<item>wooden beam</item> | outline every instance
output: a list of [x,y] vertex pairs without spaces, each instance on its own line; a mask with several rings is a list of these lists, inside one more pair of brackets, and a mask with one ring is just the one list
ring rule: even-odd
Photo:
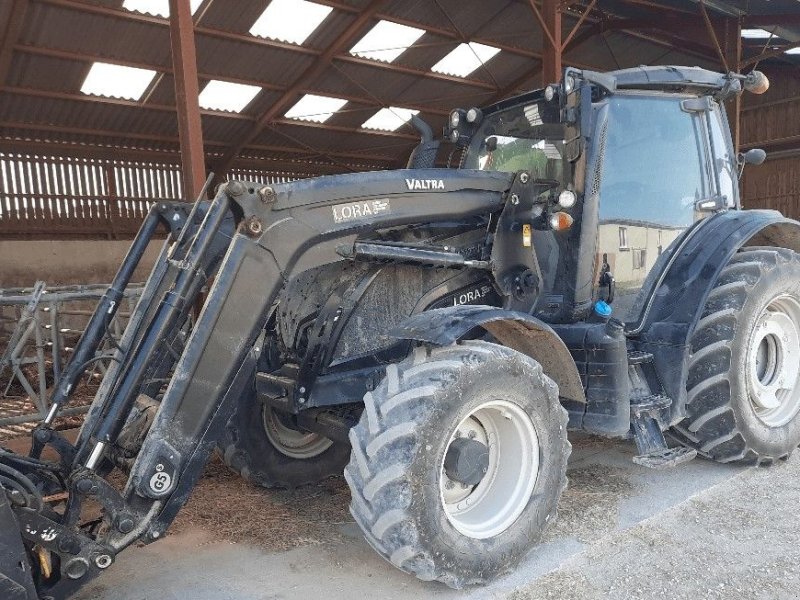
[[373,22],[375,14],[386,4],[388,0],[373,0],[362,10],[359,15],[331,45],[307,68],[295,79],[293,84],[259,118],[256,125],[243,139],[228,150],[217,164],[215,170],[220,176],[224,176],[234,159],[246,145],[256,139],[277,117],[285,112],[293,102],[297,101],[301,90],[319,77],[326,69],[336,55],[352,46]]
[[13,55],[13,49],[20,36],[29,4],[29,0],[13,0],[9,19],[3,32],[3,36],[0,40],[0,86],[4,85],[7,79],[10,68]]
[[198,197],[205,183],[206,175],[202,129],[199,102],[199,90],[194,32],[191,9],[189,0],[169,0],[170,12],[170,37],[175,87],[175,93],[182,165],[183,191],[184,197],[193,199]]

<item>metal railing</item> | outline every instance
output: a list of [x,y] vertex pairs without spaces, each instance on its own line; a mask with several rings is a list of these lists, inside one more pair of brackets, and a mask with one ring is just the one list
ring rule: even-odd
[[[31,288],[0,289],[0,428],[42,420],[49,410],[49,391],[58,379],[97,303],[108,287],[103,285],[64,286],[49,288],[41,281]],[[142,289],[142,285],[130,285],[125,292],[125,302],[109,325],[106,339],[99,350],[100,355],[120,338],[126,321],[135,306]],[[95,361],[87,370],[88,381],[99,381],[107,368],[102,361]],[[88,406],[75,406],[61,413],[66,416],[83,413]]]

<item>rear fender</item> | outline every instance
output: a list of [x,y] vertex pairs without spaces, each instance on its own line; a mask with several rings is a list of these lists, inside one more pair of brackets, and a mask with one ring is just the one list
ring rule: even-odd
[[396,338],[416,341],[441,346],[450,345],[463,338],[473,330],[479,327],[491,334],[503,345],[528,355],[539,363],[545,372],[559,387],[559,396],[565,399],[583,403],[586,399],[580,376],[570,353],[563,341],[546,323],[528,314],[490,306],[472,305],[461,305],[446,308],[430,310],[411,317],[392,330],[391,334]]
[[652,293],[649,310],[635,332],[628,331],[637,348],[651,352],[660,378],[667,394],[673,399],[671,423],[679,422],[685,414],[687,363],[690,350],[689,340],[701,316],[708,297],[722,270],[739,250],[746,247],[770,247],[785,248],[800,252],[800,223],[771,210],[738,210],[721,213],[708,218],[696,225],[697,232],[677,249],[678,254],[660,280],[660,285]]

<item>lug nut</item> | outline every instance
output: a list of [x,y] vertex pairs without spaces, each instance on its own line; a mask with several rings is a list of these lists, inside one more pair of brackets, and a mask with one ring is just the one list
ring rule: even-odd
[[96,566],[100,569],[106,569],[111,565],[113,561],[110,555],[102,554],[95,558],[95,562]]
[[269,187],[270,186],[265,186],[259,190],[259,194],[263,203],[270,203],[276,201],[276,193],[273,188]]
[[263,227],[260,220],[256,217],[252,216],[247,222],[246,226],[247,230],[251,235],[255,236],[260,235],[263,231]]

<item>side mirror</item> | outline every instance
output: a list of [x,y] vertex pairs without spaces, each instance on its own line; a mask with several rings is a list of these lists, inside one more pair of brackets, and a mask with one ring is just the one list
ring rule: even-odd
[[760,165],[764,163],[768,154],[762,149],[753,148],[749,150],[742,155],[741,156],[741,160],[743,164],[750,165]]

